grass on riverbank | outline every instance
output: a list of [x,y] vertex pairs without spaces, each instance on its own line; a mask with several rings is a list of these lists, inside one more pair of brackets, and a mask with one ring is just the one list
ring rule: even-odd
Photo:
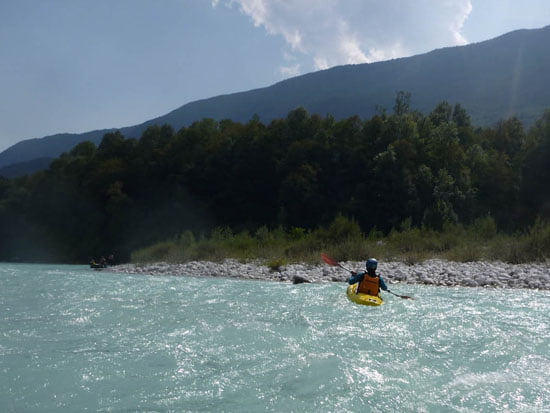
[[438,258],[462,262],[486,260],[519,263],[547,260],[550,256],[550,223],[539,220],[525,233],[510,235],[499,232],[492,217],[480,219],[467,227],[460,225],[447,225],[443,231],[412,227],[409,221],[405,221],[400,228],[385,236],[376,230],[364,236],[355,221],[342,217],[337,217],[330,226],[309,232],[301,228],[286,230],[279,228],[272,230],[262,226],[254,233],[244,232],[234,233],[228,228],[216,229],[207,237],[196,238],[189,230],[176,238],[141,249],[132,254],[132,262],[141,263],[164,261],[174,263],[201,260],[218,262],[229,257],[242,261],[259,260],[274,269],[286,264],[298,262],[320,263],[320,252],[325,252],[339,261],[362,261],[371,256],[386,261],[399,261],[411,264],[433,258]]

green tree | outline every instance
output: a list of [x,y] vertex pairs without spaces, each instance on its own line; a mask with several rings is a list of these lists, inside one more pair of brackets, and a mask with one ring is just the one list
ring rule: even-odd
[[529,210],[532,218],[537,215],[546,218],[550,218],[550,110],[547,110],[541,118],[534,125],[529,132],[529,148],[523,163],[521,193],[526,206]]
[[436,107],[431,113],[429,117],[432,122],[435,126],[439,126],[443,124],[446,124],[450,122],[452,118],[453,108],[448,102],[444,101],[439,103]]
[[403,91],[399,91],[396,95],[395,103],[393,109],[394,115],[400,116],[404,115],[409,112],[410,108],[411,96],[410,92]]

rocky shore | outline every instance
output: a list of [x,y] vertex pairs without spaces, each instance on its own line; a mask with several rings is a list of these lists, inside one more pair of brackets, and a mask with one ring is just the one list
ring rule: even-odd
[[[441,260],[429,260],[412,265],[396,262],[380,262],[378,270],[387,283],[427,284],[425,285],[536,289],[550,290],[550,262],[512,265],[500,262],[478,262],[460,263]],[[317,265],[297,264],[285,265],[275,272],[260,263],[241,263],[235,260],[227,259],[221,263],[205,262],[191,262],[183,264],[158,263],[146,264],[127,264],[110,267],[109,271],[121,273],[136,274],[209,277],[220,277],[263,280],[298,283],[307,282],[345,282],[350,273],[342,269],[322,264]],[[343,266],[361,271],[364,267],[364,262],[345,262]]]

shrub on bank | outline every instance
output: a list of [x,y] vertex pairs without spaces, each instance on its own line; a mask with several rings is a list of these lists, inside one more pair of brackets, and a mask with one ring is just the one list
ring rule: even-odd
[[274,271],[291,262],[319,263],[319,252],[325,252],[339,261],[362,261],[372,256],[387,261],[399,261],[412,264],[432,258],[439,258],[463,262],[485,260],[519,263],[545,260],[550,258],[550,223],[539,219],[525,234],[505,234],[497,232],[494,220],[490,217],[477,220],[467,227],[457,224],[446,224],[441,231],[411,226],[408,219],[397,229],[384,236],[376,230],[365,236],[354,220],[339,216],[327,227],[309,231],[299,228],[285,229],[261,227],[252,234],[246,231],[235,233],[230,228],[216,228],[209,236],[197,239],[189,230],[173,241],[164,241],[134,252],[131,258],[133,262],[151,262],[155,261],[180,262],[203,260],[218,262],[226,258],[233,258],[241,261],[262,260]]

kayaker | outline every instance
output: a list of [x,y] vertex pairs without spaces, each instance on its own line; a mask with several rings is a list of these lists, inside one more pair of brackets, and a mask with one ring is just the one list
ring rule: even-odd
[[366,261],[366,272],[358,272],[352,271],[351,276],[348,280],[349,285],[359,283],[356,293],[362,293],[374,296],[378,296],[380,290],[389,291],[384,281],[380,275],[376,274],[377,264],[377,259],[371,258]]

